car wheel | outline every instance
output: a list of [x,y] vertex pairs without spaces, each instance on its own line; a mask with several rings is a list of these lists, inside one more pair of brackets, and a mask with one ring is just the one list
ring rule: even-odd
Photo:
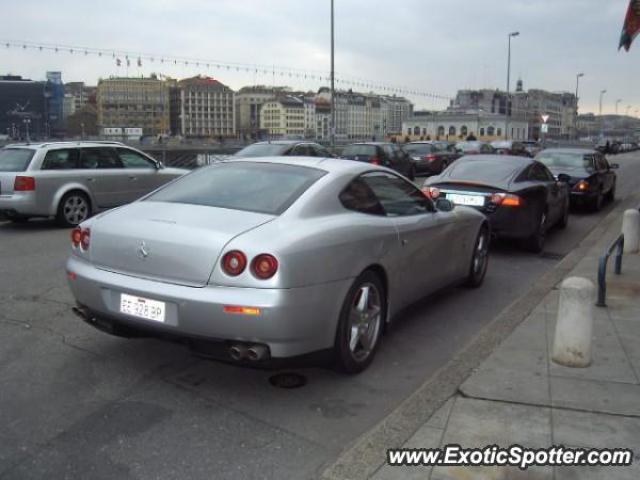
[[612,202],[615,200],[616,188],[616,183],[615,181],[612,187],[608,193],[606,195],[606,199],[608,202]]
[[564,229],[568,226],[570,211],[570,201],[567,199],[563,213],[563,214],[558,224],[559,229]]
[[599,191],[596,197],[592,200],[591,207],[592,211],[596,212],[600,211],[603,205],[604,201],[604,196],[601,191]]
[[337,368],[345,373],[354,374],[365,370],[372,362],[378,347],[382,330],[386,316],[386,295],[382,283],[377,275],[370,271],[366,271],[355,280],[344,301],[339,320],[334,349],[335,360]]
[[414,181],[416,176],[416,166],[414,165],[412,165],[409,172],[408,177],[411,181]]
[[490,236],[488,228],[484,225],[481,228],[476,240],[473,253],[471,260],[469,274],[465,285],[472,288],[476,288],[482,285],[487,270],[489,258],[489,252]]
[[538,221],[537,227],[535,232],[525,241],[526,249],[534,253],[539,253],[543,251],[546,238],[546,226],[547,216],[545,211],[540,217]]
[[65,194],[59,204],[56,219],[61,226],[68,227],[75,227],[87,219],[91,216],[91,209],[90,202],[86,194],[78,191],[76,191]]

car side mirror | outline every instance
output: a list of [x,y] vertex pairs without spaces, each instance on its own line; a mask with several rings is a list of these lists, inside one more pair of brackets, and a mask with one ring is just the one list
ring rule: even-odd
[[560,174],[559,174],[557,178],[559,182],[568,183],[570,183],[569,182],[571,178],[568,174],[562,173]]
[[455,204],[449,200],[445,198],[438,198],[435,202],[435,206],[437,210],[444,212],[448,212],[452,211],[455,207]]
[[619,164],[615,163],[611,164],[610,165],[610,169],[619,169]]

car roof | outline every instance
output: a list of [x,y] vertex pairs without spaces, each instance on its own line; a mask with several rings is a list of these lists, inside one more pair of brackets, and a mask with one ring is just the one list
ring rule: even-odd
[[464,156],[455,162],[465,161],[474,162],[479,162],[484,161],[493,162],[510,163],[516,166],[522,166],[527,164],[531,164],[536,162],[533,158],[518,156],[510,155],[488,154],[481,154],[479,155],[470,155]]
[[391,142],[357,142],[346,145],[346,147],[353,145],[371,145],[375,146],[388,145],[398,145]]
[[299,166],[320,169],[328,172],[337,173],[347,173],[349,172],[356,173],[379,169],[388,171],[390,169],[375,166],[369,163],[344,159],[313,157],[281,156],[268,156],[264,157],[254,157],[248,158],[240,157],[236,157],[213,164],[218,165],[222,163],[232,163],[236,162],[255,163],[270,163],[286,165]]
[[3,148],[21,148],[38,149],[50,147],[80,147],[103,146],[114,146],[129,147],[121,142],[113,141],[59,141],[57,142],[50,142],[28,143],[8,144]]
[[265,141],[257,142],[251,145],[265,145],[269,144],[282,145],[307,144],[316,144],[316,142],[301,140],[275,140],[271,141]]
[[571,148],[567,147],[563,148],[562,147],[558,148],[551,148],[545,149],[542,153],[563,153],[588,154],[592,154],[597,152],[593,149],[583,148]]

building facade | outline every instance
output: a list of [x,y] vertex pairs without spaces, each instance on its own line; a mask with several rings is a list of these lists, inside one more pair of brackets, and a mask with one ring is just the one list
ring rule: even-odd
[[408,137],[410,141],[425,140],[445,140],[453,142],[462,141],[472,134],[479,140],[490,141],[504,139],[505,128],[509,128],[510,138],[517,140],[526,140],[528,136],[529,124],[525,121],[512,118],[507,119],[505,115],[487,113],[483,111],[469,112],[464,113],[448,112],[414,116],[402,123],[403,139]]
[[178,81],[177,88],[180,100],[180,107],[179,120],[180,128],[179,133],[184,137],[235,137],[236,129],[234,92],[231,88],[212,78],[199,76]]
[[255,139],[259,138],[260,134],[260,108],[267,102],[279,96],[289,94],[289,89],[285,87],[268,87],[261,85],[243,87],[237,92],[235,97],[236,119],[236,130],[240,136]]
[[275,139],[292,138],[304,138],[305,132],[305,109],[303,100],[292,96],[284,96],[267,102],[263,104],[260,110],[260,128],[271,138]]
[[100,80],[97,87],[97,106],[98,126],[101,131],[106,128],[142,128],[143,135],[164,135],[170,132],[170,112],[169,83],[153,75],[147,78],[119,77]]

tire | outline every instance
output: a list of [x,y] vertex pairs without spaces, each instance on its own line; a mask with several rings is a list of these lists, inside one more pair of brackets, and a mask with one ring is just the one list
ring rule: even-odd
[[[365,271],[355,280],[344,301],[341,311],[337,329],[334,350],[334,359],[336,368],[344,373],[355,374],[362,372],[371,364],[379,345],[382,331],[386,318],[387,300],[385,291],[379,276],[371,271]],[[366,290],[366,299],[362,298]]]
[[489,250],[490,238],[489,229],[483,224],[478,234],[474,246],[472,257],[470,262],[469,273],[465,285],[470,288],[477,288],[481,286],[485,277],[488,265],[489,257]]
[[567,199],[564,212],[563,215],[558,223],[558,227],[561,229],[565,229],[568,225],[569,221],[570,204],[570,200],[568,199]]
[[604,201],[604,196],[601,190],[594,199],[592,199],[590,207],[593,212],[596,212],[600,211],[603,205]]
[[56,217],[56,220],[58,224],[64,227],[75,227],[87,219],[91,216],[91,206],[89,198],[85,193],[78,191],[72,191],[64,195],[59,204]]
[[412,165],[410,168],[409,172],[408,177],[411,181],[414,181],[416,177],[416,169],[415,165]]
[[546,225],[547,215],[545,211],[539,218],[538,223],[536,230],[530,237],[525,240],[525,248],[529,251],[533,253],[540,253],[543,251],[546,238]]
[[612,203],[615,201],[616,189],[616,183],[615,181],[612,187],[608,193],[606,195],[606,201]]

